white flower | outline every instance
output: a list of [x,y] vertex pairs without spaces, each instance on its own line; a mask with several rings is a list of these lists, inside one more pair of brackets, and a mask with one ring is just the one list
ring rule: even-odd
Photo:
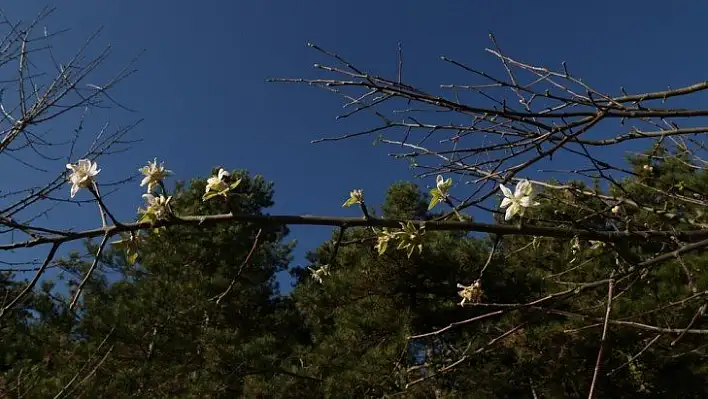
[[172,198],[173,197],[166,197],[163,195],[156,196],[150,193],[146,193],[141,196],[146,200],[147,206],[145,210],[141,210],[146,216],[154,222],[154,221],[165,218],[169,214],[169,210],[168,206]]
[[363,190],[361,189],[355,189],[357,190],[352,190],[350,193],[350,197],[355,200],[359,203],[362,203],[363,201]]
[[221,168],[216,176],[212,176],[207,180],[206,193],[208,193],[211,191],[223,191],[228,188],[227,183],[223,181],[224,177],[230,176],[230,173],[222,168]]
[[382,231],[376,231],[377,237],[377,243],[374,248],[378,251],[379,255],[383,255],[388,247],[389,242],[395,238],[395,235],[389,231],[389,229],[384,227]]
[[458,295],[463,298],[459,305],[464,306],[465,302],[470,301],[468,302],[478,303],[482,296],[483,292],[481,288],[481,284],[480,280],[476,280],[472,285],[466,286],[458,283],[457,287],[463,290],[458,292]]
[[571,251],[574,255],[580,251],[581,250],[581,246],[579,238],[576,235],[571,242]]
[[66,167],[72,171],[72,172],[68,179],[70,184],[72,184],[71,193],[71,198],[73,198],[80,188],[84,188],[91,187],[94,182],[94,178],[101,170],[96,168],[98,164],[87,159],[81,159],[75,164],[67,164]]
[[502,208],[506,208],[505,219],[507,221],[517,214],[521,216],[525,213],[526,208],[539,205],[539,203],[533,201],[533,188],[531,184],[528,180],[521,180],[516,185],[514,193],[508,188],[502,184],[499,186],[505,197],[500,206]]
[[441,175],[437,175],[436,180],[436,186],[440,194],[444,199],[448,196],[449,187],[450,188],[452,184],[452,179],[450,178],[449,177],[446,181]]
[[341,206],[343,207],[347,207],[351,206],[355,204],[361,204],[364,202],[363,191],[362,189],[355,189],[350,192],[350,198]]
[[153,162],[148,162],[147,166],[141,168],[138,170],[146,176],[143,179],[140,184],[141,187],[147,184],[148,185],[147,190],[148,193],[152,192],[153,188],[157,185],[168,176],[171,172],[170,170],[166,170],[162,163],[158,165],[156,157]]
[[321,277],[329,275],[329,265],[324,265],[316,269],[309,267],[308,268],[310,271],[313,279],[314,279],[321,284],[323,283],[323,278]]
[[618,214],[620,212],[620,208],[619,205],[617,205],[615,206],[611,209],[612,214],[613,213],[614,214]]
[[653,167],[651,165],[647,164],[645,164],[644,166],[643,164],[643,169],[648,171],[651,172],[653,171]]

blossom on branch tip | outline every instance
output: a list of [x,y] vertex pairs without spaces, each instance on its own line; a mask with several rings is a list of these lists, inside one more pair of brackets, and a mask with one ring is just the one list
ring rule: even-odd
[[617,205],[615,206],[611,209],[612,214],[613,213],[614,214],[618,214],[620,212],[620,208],[619,205]]
[[399,242],[397,249],[402,249],[407,251],[407,256],[410,258],[416,249],[419,254],[422,253],[423,245],[423,240],[425,233],[425,227],[423,224],[419,229],[411,222],[409,221],[405,224],[401,222],[402,230],[394,232],[394,236]]
[[165,169],[162,162],[158,165],[156,157],[153,162],[148,162],[147,166],[142,167],[138,170],[145,176],[139,185],[142,187],[147,184],[147,191],[148,193],[152,192],[154,187],[167,177],[172,171]]
[[452,185],[452,178],[445,179],[439,174],[436,178],[436,188],[430,190],[430,194],[431,198],[428,210],[432,209],[440,202],[448,198],[449,194],[449,190]]
[[458,283],[457,287],[463,289],[457,293],[462,299],[459,305],[463,307],[466,302],[479,303],[483,294],[480,280],[476,280],[472,285],[466,286]]
[[383,228],[383,232],[376,231],[377,235],[377,243],[374,248],[377,250],[379,255],[383,255],[386,251],[388,247],[389,242],[395,237],[393,233],[390,232],[388,228]]
[[359,189],[355,189],[350,192],[350,198],[341,206],[343,207],[347,207],[351,206],[355,204],[360,204],[364,203],[363,190]]
[[581,246],[579,238],[576,236],[572,239],[571,244],[571,251],[573,255],[574,255],[580,251],[581,250]]
[[440,193],[443,197],[447,197],[448,195],[448,191],[452,184],[452,180],[453,179],[449,178],[446,180],[440,175],[439,174],[436,178],[436,187],[440,192]]
[[139,212],[143,214],[143,216],[139,222],[149,221],[152,223],[162,219],[166,219],[170,213],[169,205],[172,198],[171,196],[167,197],[163,195],[156,196],[152,194],[148,193],[141,196],[146,200],[147,205],[145,209],[139,209]]
[[329,271],[329,265],[324,265],[316,269],[314,269],[308,266],[309,271],[310,270],[312,278],[322,285],[323,281],[323,276],[327,276],[330,274]]
[[506,222],[516,215],[523,216],[523,215],[528,207],[540,205],[540,202],[533,202],[533,185],[527,180],[522,180],[517,183],[513,194],[511,190],[502,184],[500,184],[500,188],[505,198],[502,201],[500,207],[502,208],[506,208],[505,218]]
[[225,180],[225,178],[229,177],[230,173],[224,169],[220,168],[216,176],[212,176],[207,179],[207,184],[205,189],[205,193],[202,199],[205,201],[215,196],[219,196],[220,195],[226,197],[228,192],[233,189],[237,187],[240,183],[242,179],[239,179],[229,185]]
[[207,194],[211,191],[222,191],[227,187],[224,178],[230,176],[230,173],[222,168],[221,168],[216,176],[210,177],[207,181],[207,185],[205,190]]
[[68,180],[72,185],[70,194],[72,199],[79,189],[93,187],[95,177],[101,170],[97,168],[97,163],[87,159],[81,159],[75,164],[67,164],[66,168],[72,171],[72,172]]

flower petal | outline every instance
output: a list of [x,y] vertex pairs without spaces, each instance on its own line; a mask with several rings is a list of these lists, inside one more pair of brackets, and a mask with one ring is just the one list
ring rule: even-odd
[[528,180],[525,179],[518,182],[515,188],[515,193],[513,194],[517,197],[528,196],[532,193],[533,188],[531,184]]
[[508,221],[514,217],[519,211],[520,210],[520,206],[516,203],[512,203],[512,205],[507,208],[505,215],[505,220]]
[[511,198],[505,197],[502,201],[500,205],[500,208],[505,208],[512,204],[512,202],[513,202]]
[[511,190],[504,185],[502,184],[500,184],[500,188],[503,193],[504,196],[508,198],[514,197],[513,196]]
[[532,200],[532,198],[528,196],[523,196],[525,197],[520,198],[519,203],[522,207],[529,207],[533,205]]

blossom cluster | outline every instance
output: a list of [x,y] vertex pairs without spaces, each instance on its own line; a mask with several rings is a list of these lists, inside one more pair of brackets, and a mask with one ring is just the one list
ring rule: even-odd
[[[383,255],[387,250],[392,242],[398,242],[397,249],[406,251],[409,258],[416,250],[422,254],[423,246],[423,240],[425,233],[425,225],[418,226],[410,221],[401,224],[401,229],[384,228],[380,230],[374,229],[376,236],[375,248],[379,255]],[[504,197],[499,207],[505,210],[505,222],[516,216],[523,217],[528,208],[540,205],[535,199],[532,183],[525,179],[518,182],[513,192],[502,183],[499,187]],[[451,177],[446,179],[439,174],[436,178],[436,186],[430,190],[430,199],[428,210],[432,210],[437,204],[444,202],[453,207],[450,195],[450,190],[453,184]],[[460,304],[462,307],[467,302],[478,303],[482,296],[481,281],[477,280],[473,284],[466,286],[460,284],[456,285],[462,289],[458,294],[463,298]],[[348,207],[355,204],[363,204],[363,190],[353,190],[343,206]],[[311,269],[314,278],[321,283],[325,271]]]
[[[146,206],[137,210],[141,216],[140,222],[148,222],[152,224],[168,219],[173,215],[171,207],[172,197],[168,195],[163,182],[172,172],[155,159],[139,170],[143,176],[139,187],[146,187],[146,192],[142,196],[146,202]],[[392,244],[397,244],[395,249],[405,251],[410,259],[414,252],[422,253],[425,234],[425,223],[418,224],[409,221],[405,223],[399,222],[401,227],[397,229],[385,228],[380,230],[372,228],[376,235],[375,249],[382,256]],[[505,209],[504,220],[508,221],[516,216],[523,217],[528,209],[541,204],[536,201],[532,184],[527,179],[518,181],[513,192],[503,184],[498,185],[503,197],[499,207]],[[100,201],[96,179],[101,170],[96,163],[88,159],[81,159],[75,164],[65,165],[71,172],[67,180],[71,184],[70,197],[74,197],[80,189],[86,188]],[[228,198],[228,193],[240,185],[241,179],[233,179],[230,173],[220,167],[217,172],[207,180],[202,200],[206,201],[215,197]],[[428,208],[430,210],[440,203],[445,203],[455,210],[450,193],[453,184],[451,178],[446,179],[438,174],[435,187],[430,192],[431,199]],[[138,232],[131,232],[126,235],[121,233],[121,239],[112,243],[116,247],[123,248],[130,263],[135,263],[142,238]],[[469,286],[456,284],[462,290],[457,293],[462,298],[461,307],[467,302],[476,303],[482,298],[481,280],[477,280]],[[363,190],[357,188],[349,193],[349,197],[342,206],[347,207],[357,204],[361,205],[366,216]],[[324,265],[316,268],[308,267],[314,280],[323,284],[323,278],[330,275],[329,265]],[[581,249],[579,240],[576,236],[572,241],[571,251],[575,254]],[[590,241],[591,249],[602,249],[604,242]],[[616,204],[610,211],[614,214],[621,212],[620,204]]]
[[[142,215],[138,222],[148,222],[155,225],[158,221],[170,219],[172,213],[171,204],[172,196],[167,195],[163,181],[173,172],[165,168],[164,163],[158,163],[156,158],[152,161],[148,161],[147,165],[137,170],[144,175],[139,187],[147,186],[147,192],[141,196],[146,202],[146,207],[138,209],[138,214]],[[88,159],[80,159],[74,164],[69,163],[65,166],[70,172],[67,181],[71,184],[70,197],[74,198],[78,191],[83,188],[87,189],[100,201],[96,179],[100,171],[96,162]],[[241,179],[227,181],[230,176],[229,172],[221,168],[216,175],[208,178],[203,201],[218,196],[226,197],[228,192],[240,185]],[[112,243],[114,247],[125,249],[127,260],[132,264],[137,260],[138,248],[143,238],[136,232],[130,232],[128,236],[121,233],[121,239]],[[158,186],[162,190],[158,193],[154,192]]]
[[462,299],[459,305],[464,306],[466,302],[479,303],[482,297],[483,293],[481,286],[481,281],[478,279],[472,284],[468,286],[463,285],[458,283],[456,286],[462,290],[457,293]]
[[384,254],[388,247],[389,243],[393,241],[398,243],[397,249],[406,251],[409,259],[416,250],[420,253],[422,253],[423,245],[423,240],[425,233],[425,225],[418,227],[410,221],[406,223],[401,223],[401,229],[395,231],[385,228],[381,231],[377,231],[377,243],[375,247],[380,255]]

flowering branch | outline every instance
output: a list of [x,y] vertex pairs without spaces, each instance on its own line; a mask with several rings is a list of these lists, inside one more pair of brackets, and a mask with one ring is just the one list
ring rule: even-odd
[[[630,231],[603,231],[581,230],[572,228],[525,225],[521,228],[515,225],[452,221],[427,221],[372,218],[368,219],[325,216],[301,215],[244,215],[228,213],[214,215],[192,216],[174,216],[168,220],[158,220],[154,224],[149,222],[123,223],[98,229],[92,229],[76,232],[67,231],[54,235],[46,235],[30,240],[0,245],[0,250],[8,250],[33,247],[49,243],[64,243],[77,240],[97,237],[105,234],[114,235],[118,233],[181,225],[204,226],[228,223],[251,223],[259,225],[305,225],[322,226],[373,227],[397,229],[403,224],[410,224],[418,228],[424,227],[429,231],[470,231],[508,235],[534,236],[564,238],[576,236],[583,239],[609,242],[657,240],[670,240],[675,237],[684,242],[696,242],[708,237],[708,230],[689,230],[681,232],[648,230]],[[33,226],[24,226],[31,231]]]

